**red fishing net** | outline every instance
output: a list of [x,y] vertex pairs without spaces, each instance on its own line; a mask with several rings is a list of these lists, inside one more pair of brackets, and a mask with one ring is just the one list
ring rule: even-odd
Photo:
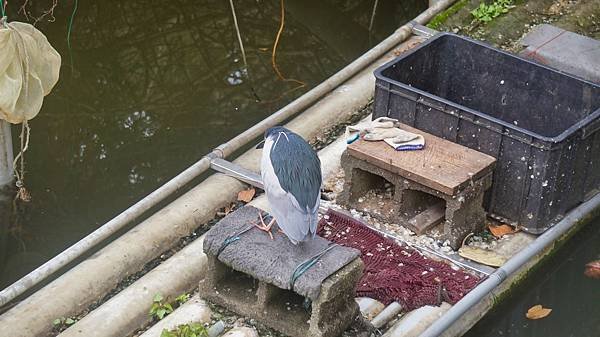
[[415,250],[398,244],[391,239],[386,238],[349,216],[329,209],[327,216],[320,220],[318,232],[320,236],[340,245],[355,248],[361,251],[361,257],[365,265],[365,271],[357,287],[357,296],[364,296],[379,300],[386,305],[394,301],[398,302],[407,310],[412,310],[425,305],[438,305],[443,301],[453,304],[459,300],[479,282],[479,278],[460,270],[454,270],[449,264],[428,258]]

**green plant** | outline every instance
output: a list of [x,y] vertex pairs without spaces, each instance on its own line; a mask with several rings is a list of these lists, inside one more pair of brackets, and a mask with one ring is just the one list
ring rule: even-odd
[[163,303],[163,296],[160,294],[156,294],[153,299],[153,302],[150,310],[149,313],[150,316],[160,320],[170,313],[173,312],[173,307],[167,302],[168,303]]
[[180,305],[181,305],[188,301],[190,297],[190,295],[186,293],[183,293],[181,294],[175,298],[175,299],[179,306]]
[[449,8],[435,16],[426,26],[433,29],[439,30],[442,25],[446,22],[448,18],[455,14],[461,9],[469,3],[469,0],[459,0]]
[[507,13],[509,9],[514,8],[513,0],[497,0],[490,4],[486,4],[485,2],[481,2],[479,6],[473,10],[471,12],[477,22],[478,21],[484,23],[490,22],[491,21],[502,14]]
[[208,337],[208,332],[206,328],[202,324],[196,323],[188,323],[190,324],[179,325],[176,329],[170,330],[164,329],[162,332],[160,337]]
[[67,317],[68,318],[62,317],[58,318],[56,318],[52,323],[54,327],[55,328],[59,330],[63,330],[72,325],[77,321],[77,318]]

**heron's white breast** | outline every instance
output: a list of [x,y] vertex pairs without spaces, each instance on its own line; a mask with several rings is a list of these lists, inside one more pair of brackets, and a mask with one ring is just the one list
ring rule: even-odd
[[265,191],[267,195],[274,196],[282,196],[286,194],[285,190],[280,186],[279,180],[275,174],[273,166],[270,157],[271,150],[275,142],[269,137],[265,141],[263,148],[263,151],[261,159],[261,175],[263,182]]

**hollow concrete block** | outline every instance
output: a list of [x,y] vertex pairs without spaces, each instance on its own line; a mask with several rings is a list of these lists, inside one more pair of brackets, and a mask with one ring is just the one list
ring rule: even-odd
[[[208,268],[205,278],[200,281],[199,288],[200,296],[245,316],[253,318],[289,336],[333,337],[342,333],[352,322],[359,312],[358,304],[354,301],[356,284],[362,275],[363,265],[357,250],[339,246],[329,251],[312,267],[296,281],[295,286],[290,285],[290,275],[295,269],[287,266],[298,266],[298,261],[306,259],[301,255],[314,256],[313,248],[319,251],[330,244],[318,236],[304,247],[291,247],[288,239],[281,234],[275,233],[275,240],[270,240],[269,236],[255,229],[240,235],[244,238],[223,248],[223,241],[257,219],[257,208],[246,206],[223,219],[208,232],[205,242],[205,251],[208,257]],[[254,247],[263,247],[263,253],[246,254],[253,251]]]
[[[358,210],[364,211],[381,220],[402,225],[420,234],[419,228],[415,228],[411,224],[410,219],[424,208],[433,207],[438,203],[444,202],[443,236],[454,249],[458,249],[462,243],[462,239],[469,233],[482,229],[485,222],[486,214],[482,205],[485,191],[491,186],[492,178],[491,172],[478,179],[474,180],[454,194],[447,194],[421,184],[405,176],[398,175],[378,166],[350,155],[347,151],[342,154],[341,163],[345,173],[344,190],[337,199],[339,203]],[[394,192],[391,200],[386,200],[387,203],[392,203],[393,212],[375,212],[371,209],[365,209],[358,200],[369,190],[381,187],[383,181],[392,184]]]

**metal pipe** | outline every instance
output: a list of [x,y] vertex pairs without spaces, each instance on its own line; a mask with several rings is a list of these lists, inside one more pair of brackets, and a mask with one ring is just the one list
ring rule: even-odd
[[413,34],[427,38],[428,38],[432,37],[438,33],[438,31],[414,22],[413,23],[414,27],[413,28]]
[[557,224],[538,237],[536,240],[515,255],[486,279],[454,305],[440,318],[437,320],[422,333],[419,337],[435,337],[439,336],[461,318],[462,315],[479,302],[512,274],[518,270],[533,257],[540,253],[547,247],[566,233],[574,226],[600,208],[600,194],[598,194],[590,200],[582,204],[570,212]]
[[0,120],[0,190],[6,186],[11,184],[14,178],[13,173],[13,153],[11,133],[10,123],[1,119]]
[[230,162],[224,159],[216,158],[211,161],[211,168],[216,171],[237,179],[250,185],[258,188],[263,189],[262,179],[260,175],[245,168],[235,163]]
[[[326,80],[289,104],[227,142],[215,148],[212,152],[111,220],[70,247],[0,292],[0,307],[17,297],[103,241],[187,184],[210,168],[210,161],[215,158],[225,158],[263,134],[268,128],[282,123],[307,108],[329,92],[349,79],[361,70],[377,60],[385,53],[408,38],[411,34],[414,23],[410,22],[402,26],[386,39]],[[429,21],[432,17],[452,4],[455,0],[442,0],[422,13],[413,20],[417,23],[423,24]]]
[[380,313],[370,322],[375,328],[379,329],[389,322],[391,320],[400,314],[402,310],[402,305],[397,302],[392,302]]

